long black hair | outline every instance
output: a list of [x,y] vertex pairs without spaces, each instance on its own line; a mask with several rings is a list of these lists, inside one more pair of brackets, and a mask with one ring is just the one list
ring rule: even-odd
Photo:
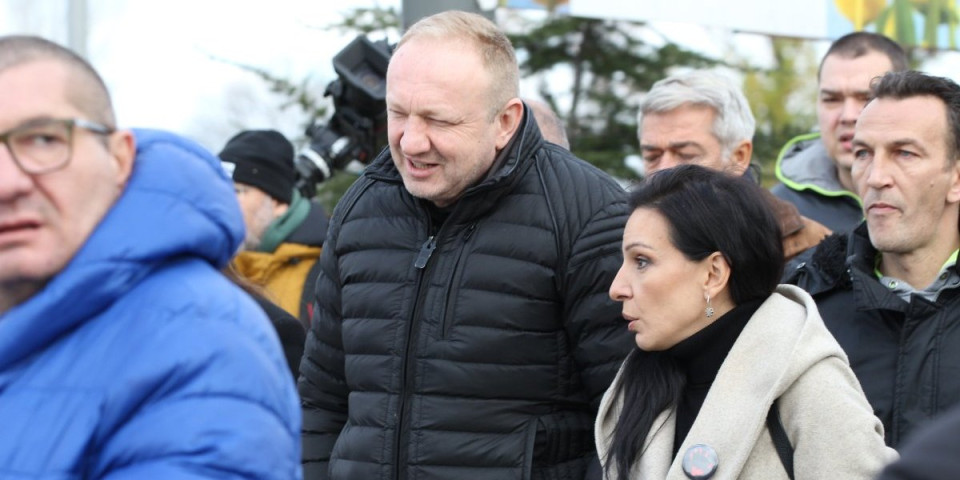
[[[735,305],[769,296],[775,290],[783,271],[783,250],[779,224],[761,187],[747,179],[693,165],[683,165],[655,173],[630,196],[631,209],[649,208],[657,211],[666,219],[670,241],[688,260],[699,261],[718,251],[723,255],[731,269],[728,287]],[[643,444],[656,418],[663,410],[676,404],[685,386],[685,376],[672,357],[662,352],[648,352],[636,348],[627,357],[615,395],[623,395],[623,407],[612,435],[611,446],[606,459],[607,473],[615,466],[618,480],[628,480],[631,467],[642,454]]]

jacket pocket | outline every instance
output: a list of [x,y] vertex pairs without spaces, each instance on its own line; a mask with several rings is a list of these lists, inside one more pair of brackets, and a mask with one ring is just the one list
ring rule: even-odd
[[535,449],[537,434],[540,423],[539,417],[534,417],[527,423],[525,434],[525,445],[524,449],[522,473],[521,480],[531,480],[532,476],[533,462],[535,454]]
[[585,411],[572,410],[557,412],[534,418],[527,427],[526,446],[524,456],[524,479],[537,480],[560,478],[584,478],[589,464],[596,456],[593,438],[593,415]]

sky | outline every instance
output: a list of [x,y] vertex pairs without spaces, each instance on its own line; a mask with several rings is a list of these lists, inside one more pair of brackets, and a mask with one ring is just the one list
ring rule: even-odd
[[[376,6],[400,8],[401,0],[273,0],[269,1],[199,0],[132,1],[127,0],[0,0],[0,34],[28,33],[41,35],[64,44],[68,42],[67,2],[88,3],[87,56],[109,85],[121,126],[161,128],[184,134],[217,152],[231,135],[244,128],[275,128],[294,140],[302,139],[307,118],[293,107],[282,111],[280,98],[269,93],[263,81],[229,62],[261,68],[278,77],[307,82],[318,93],[335,77],[330,59],[354,38],[353,34],[325,28],[339,22],[343,14],[355,8]],[[683,23],[656,22],[647,30],[653,43],[666,38],[712,57],[724,57],[731,48],[760,66],[770,63],[769,44],[764,36],[732,33]],[[960,64],[955,53],[924,65],[929,72],[951,77]],[[537,91],[535,84],[521,84],[521,96]],[[825,51],[828,42],[818,42],[817,57]]]
[[[376,5],[399,8],[401,0],[341,0],[331,1],[281,0],[240,2],[225,0],[166,0],[162,2],[122,0],[88,0],[88,58],[109,86],[121,126],[160,128],[185,133],[216,152],[240,128],[276,128],[291,137],[301,136],[305,119],[293,109],[280,113],[276,96],[271,96],[260,79],[227,61],[263,68],[276,76],[300,80],[307,79],[320,92],[335,76],[330,59],[356,35],[331,31],[325,27],[339,22],[342,13],[356,7]],[[71,0],[0,0],[0,34],[25,33],[41,35],[64,44],[68,43],[66,2]]]

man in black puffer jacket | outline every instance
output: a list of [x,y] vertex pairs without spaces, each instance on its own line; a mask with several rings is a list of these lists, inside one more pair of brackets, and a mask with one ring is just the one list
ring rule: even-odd
[[617,306],[606,293],[621,262],[620,241],[627,214],[624,190],[607,175],[555,145],[544,142],[532,114],[518,98],[518,69],[510,41],[488,20],[478,15],[448,11],[424,19],[407,30],[389,64],[386,89],[390,151],[380,154],[337,205],[321,259],[316,311],[298,381],[304,409],[303,428],[304,473],[306,479],[582,479],[594,471],[593,424],[599,400],[632,344]]

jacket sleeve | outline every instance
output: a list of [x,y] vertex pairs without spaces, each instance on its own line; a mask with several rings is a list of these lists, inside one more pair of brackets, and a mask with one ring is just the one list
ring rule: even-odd
[[917,431],[913,437],[901,447],[902,456],[900,460],[889,465],[876,480],[912,480],[954,478],[960,470],[960,458],[957,454],[957,445],[960,438],[960,408],[955,407],[929,423],[926,427]]
[[627,332],[622,318],[620,305],[609,298],[609,288],[622,262],[621,248],[622,234],[627,217],[627,206],[624,199],[619,198],[593,214],[573,243],[565,276],[565,324],[582,380],[591,400],[591,405],[595,414],[603,394],[611,383],[619,367],[632,345],[632,338]]
[[321,271],[317,279],[314,312],[311,328],[308,333],[298,383],[303,415],[302,434],[302,445],[304,478],[311,480],[328,478],[328,464],[333,447],[347,419],[347,402],[348,392],[344,371],[344,353],[341,332],[341,292],[338,274],[335,242],[337,237],[332,228],[320,258]]
[[832,355],[815,364],[796,381],[782,398],[792,398],[792,408],[781,408],[780,412],[789,439],[794,448],[794,470],[796,479],[842,478],[847,479],[872,479],[887,464],[897,458],[897,453],[885,445],[882,423],[873,413],[852,371],[843,359]]
[[[138,317],[138,321],[149,321],[161,325],[142,337],[123,339],[138,349],[159,352],[154,355],[129,355],[126,359],[129,376],[117,380],[115,391],[108,395],[101,425],[118,425],[116,429],[97,433],[104,439],[83,478],[118,480],[156,478],[183,479],[296,479],[301,477],[298,430],[300,425],[296,393],[277,341],[266,320],[262,319],[262,332],[249,323],[215,324],[193,321],[206,312],[180,310],[169,312],[167,319]],[[240,304],[243,310],[263,315],[251,300],[244,298]]]
[[199,394],[162,402],[148,407],[129,422],[111,442],[110,452],[100,457],[109,461],[98,468],[104,472],[92,477],[105,480],[175,479],[236,480],[296,479],[301,478],[296,434],[292,438],[283,428],[285,421],[274,412],[253,401],[229,395]]

